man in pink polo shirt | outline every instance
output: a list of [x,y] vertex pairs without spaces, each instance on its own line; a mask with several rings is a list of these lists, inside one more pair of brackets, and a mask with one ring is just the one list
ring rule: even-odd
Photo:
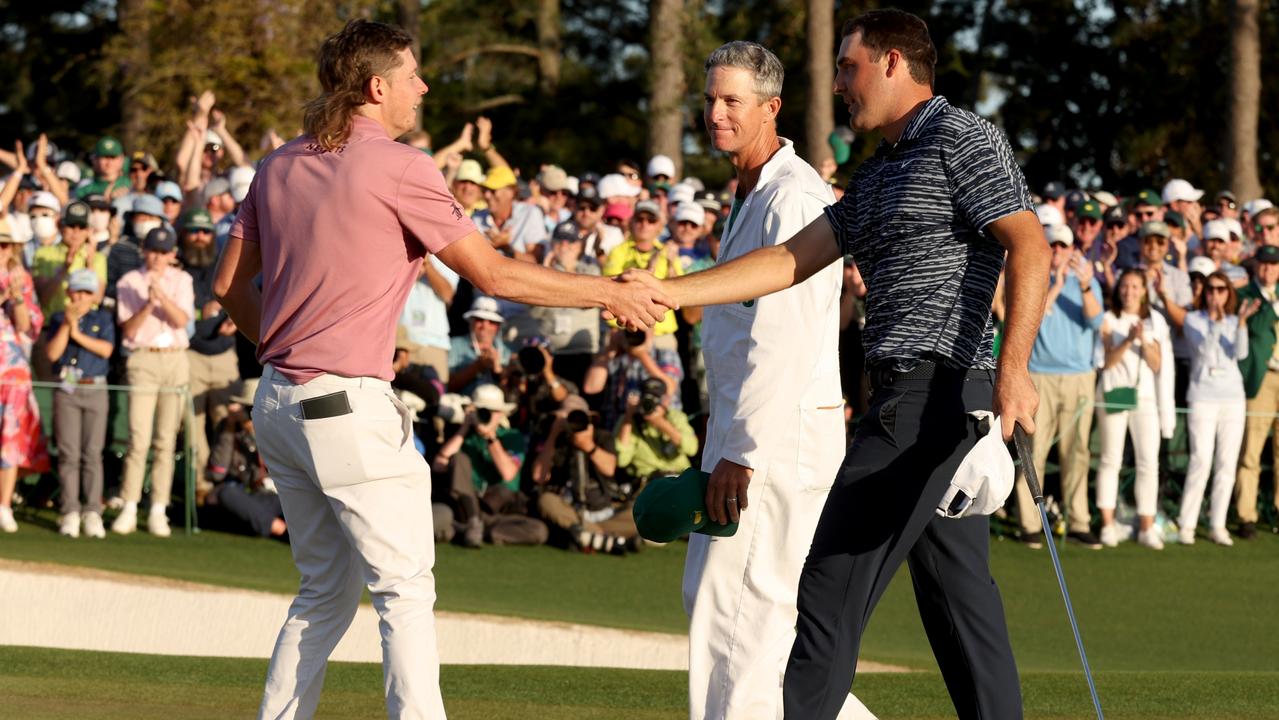
[[241,332],[257,345],[264,372],[252,410],[260,449],[279,491],[302,584],[275,645],[259,718],[310,718],[316,710],[328,655],[347,629],[366,584],[381,620],[387,711],[391,718],[443,718],[434,623],[434,556],[429,467],[413,446],[409,412],[390,390],[396,323],[426,253],[432,253],[485,294],[530,304],[600,308],[629,325],[651,325],[662,318],[670,301],[645,286],[559,272],[498,255],[452,197],[431,158],[392,139],[412,129],[425,84],[418,76],[409,34],[391,26],[357,19],[322,44],[318,66],[323,94],[306,107],[303,136],[279,148],[263,162],[242,205],[217,271],[214,290]]

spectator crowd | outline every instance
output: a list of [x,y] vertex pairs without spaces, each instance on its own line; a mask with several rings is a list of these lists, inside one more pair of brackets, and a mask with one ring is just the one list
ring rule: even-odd
[[[112,532],[136,532],[144,486],[149,486],[145,528],[156,537],[170,535],[170,497],[178,460],[194,467],[200,524],[287,540],[287,526],[253,436],[252,403],[261,367],[212,292],[213,268],[255,172],[210,91],[195,100],[171,167],[146,151],[103,136],[85,163],[43,137],[0,154],[9,171],[0,188],[0,338],[3,342],[0,431],[0,531],[18,530],[12,508],[19,476],[54,472],[62,535],[105,537],[104,509],[113,510]],[[1159,550],[1170,532],[1192,544],[1207,495],[1207,538],[1229,546],[1232,515],[1240,538],[1254,537],[1260,515],[1261,460],[1279,410],[1279,210],[1260,198],[1242,204],[1226,189],[1210,197],[1183,179],[1123,197],[1051,183],[1041,191],[1038,214],[1053,257],[1045,315],[1029,367],[1041,396],[1034,458],[1041,477],[1054,455],[1060,470],[1055,497],[1067,539],[1098,549],[1130,538]],[[401,314],[394,358],[395,389],[415,412],[415,442],[432,466],[436,540],[464,545],[548,543],[582,551],[622,554],[640,549],[630,504],[647,481],[697,465],[705,430],[706,382],[700,348],[700,308],[672,310],[650,331],[626,331],[602,320],[599,310],[531,307],[484,296],[431,255]],[[522,174],[500,154],[491,122],[481,116],[444,148],[421,130],[400,139],[430,154],[458,202],[497,251],[571,273],[610,276],[641,267],[664,279],[714,265],[734,207],[734,186],[710,189],[662,155],[571,173],[552,163]],[[865,403],[860,334],[866,288],[851,258],[846,258],[841,309],[841,363],[850,429]],[[1045,529],[1023,483],[1013,505],[1026,545],[1042,546]],[[128,418],[122,467],[109,478],[104,457],[115,418]],[[44,437],[34,380],[52,387],[52,437]],[[1190,456],[1180,487],[1169,478],[1170,459],[1184,447]],[[1161,522],[1161,497],[1179,503],[1176,523]],[[819,173],[834,185],[837,166],[828,161]],[[1004,303],[997,295],[991,320],[998,329]],[[184,425],[193,453],[177,447]]]

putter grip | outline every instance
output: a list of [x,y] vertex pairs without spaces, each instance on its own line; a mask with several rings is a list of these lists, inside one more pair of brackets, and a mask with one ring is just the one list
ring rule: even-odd
[[1036,504],[1042,504],[1043,496],[1040,482],[1035,470],[1031,445],[1028,437],[1020,424],[1015,424],[1013,436],[1014,444],[1028,488]]

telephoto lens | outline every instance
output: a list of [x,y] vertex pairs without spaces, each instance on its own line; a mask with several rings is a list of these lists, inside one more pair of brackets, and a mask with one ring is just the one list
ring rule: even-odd
[[526,375],[532,376],[541,374],[545,367],[545,358],[538,347],[529,346],[519,349],[517,357],[520,366],[524,371]]
[[590,424],[590,419],[588,414],[582,410],[573,410],[567,415],[566,422],[570,430],[575,433],[585,430]]
[[492,411],[486,408],[479,408],[476,412],[476,418],[479,425],[486,425],[490,423],[492,419]]

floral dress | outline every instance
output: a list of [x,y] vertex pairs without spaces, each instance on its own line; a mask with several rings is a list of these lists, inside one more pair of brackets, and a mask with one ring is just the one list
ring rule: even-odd
[[11,276],[22,283],[22,293],[30,318],[30,329],[24,333],[17,333],[8,309],[0,309],[0,469],[19,468],[24,472],[44,472],[50,470],[50,461],[41,426],[39,411],[32,387],[32,375],[29,359],[33,343],[43,324],[43,317],[36,299],[31,276],[23,271],[17,271]]

